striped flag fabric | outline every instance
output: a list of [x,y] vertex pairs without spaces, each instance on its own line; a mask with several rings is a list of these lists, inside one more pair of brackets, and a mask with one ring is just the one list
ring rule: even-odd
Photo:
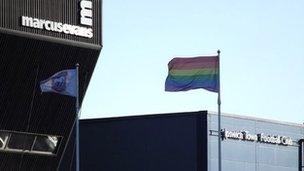
[[186,91],[188,90],[202,88],[212,92],[219,92],[219,56],[199,56],[197,57],[181,58],[179,57],[173,58],[168,64],[169,73],[166,79],[165,86],[165,91],[173,92],[180,91]]

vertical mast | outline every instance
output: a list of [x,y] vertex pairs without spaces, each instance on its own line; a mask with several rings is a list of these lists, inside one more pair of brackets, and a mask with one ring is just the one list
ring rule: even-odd
[[76,171],[79,171],[79,157],[80,159],[79,154],[79,65],[77,62],[76,67],[76,138],[75,136],[76,140],[75,140],[76,142]]
[[221,90],[220,85],[220,50],[217,51],[218,55],[218,98],[217,102],[218,106],[218,170],[221,171],[222,171],[222,161],[221,157],[222,159],[221,152],[221,93],[220,88]]

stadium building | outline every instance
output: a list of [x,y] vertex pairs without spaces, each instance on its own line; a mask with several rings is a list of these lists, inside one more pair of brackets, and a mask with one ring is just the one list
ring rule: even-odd
[[[209,113],[206,111],[191,112],[163,114],[97,119],[86,119],[80,121],[80,170],[101,171],[99,170],[114,171],[166,171],[170,170],[179,171],[218,171],[218,147],[217,114]],[[222,171],[303,171],[303,149],[304,125],[228,114],[222,114],[222,129],[221,133],[222,141]],[[71,142],[65,155],[62,166],[63,170],[68,170],[74,167],[73,152],[74,142]]]
[[[0,155],[0,171],[31,170],[35,171],[74,170],[75,165],[75,139],[74,132],[76,115],[75,106],[75,98],[62,95],[43,93],[39,89],[39,83],[58,71],[74,68],[77,63],[80,65],[79,74],[80,103],[84,96],[100,53],[102,46],[101,14],[102,0],[0,0]],[[121,171],[217,171],[218,156],[217,145],[217,115],[205,111],[111,118],[99,119],[88,119],[80,121],[80,169],[86,171]],[[303,147],[304,125],[233,115],[223,115],[222,122],[222,165],[223,171],[303,171]]]
[[68,139],[75,122],[75,98],[67,96],[53,94],[41,93],[39,89],[39,82],[49,77],[53,74],[61,70],[74,68],[77,63],[80,65],[79,74],[80,103],[82,100],[87,88],[102,47],[101,26],[101,0],[0,0],[0,7],[0,119],[0,170],[44,170],[49,171],[57,170],[67,145]]

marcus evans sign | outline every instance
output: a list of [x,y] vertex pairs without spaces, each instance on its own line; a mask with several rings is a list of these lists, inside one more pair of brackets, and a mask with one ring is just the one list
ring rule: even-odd
[[40,29],[42,29],[54,32],[63,33],[78,36],[89,38],[92,38],[93,36],[93,32],[92,28],[89,28],[78,26],[67,24],[62,23],[48,20],[35,18],[24,16],[22,16],[22,26]]
[[[21,18],[22,22],[22,26],[28,27],[45,30],[55,32],[73,35],[82,37],[91,38],[93,37],[93,29],[91,28],[73,25],[55,21],[53,21],[45,19],[35,18],[27,16],[22,16]],[[92,6],[92,1],[88,0],[83,0],[81,1],[80,2],[80,17],[79,15],[80,20],[80,24],[92,27],[93,23]]]
[[262,133],[256,134],[251,134],[247,131],[229,131],[225,130],[223,131],[222,132],[222,138],[225,139],[232,139],[249,141],[253,141],[257,142],[273,144],[286,145],[293,145],[293,142],[291,138],[289,137],[278,135],[267,135]]

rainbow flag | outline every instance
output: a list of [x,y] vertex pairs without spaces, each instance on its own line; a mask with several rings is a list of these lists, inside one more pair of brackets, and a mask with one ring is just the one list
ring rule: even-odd
[[173,58],[168,64],[169,73],[166,79],[165,86],[165,91],[184,91],[201,88],[214,92],[219,92],[219,56],[198,56],[200,57],[182,58]]

